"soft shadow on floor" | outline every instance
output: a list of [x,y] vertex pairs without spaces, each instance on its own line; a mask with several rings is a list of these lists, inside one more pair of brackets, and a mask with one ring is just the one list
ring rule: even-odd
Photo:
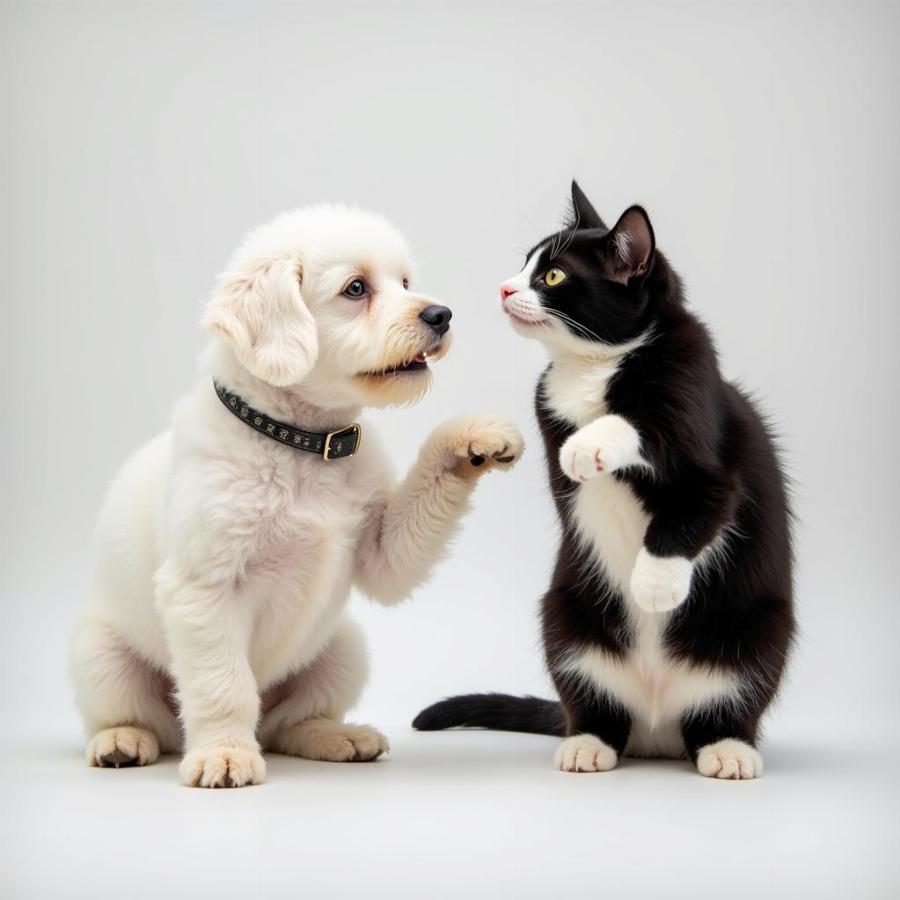
[[[355,779],[394,778],[401,774],[426,779],[433,775],[458,780],[495,774],[552,772],[556,738],[533,735],[461,730],[436,733],[396,733],[392,754],[376,762],[343,764],[310,761],[268,753],[269,781],[314,776],[327,779],[350,776]],[[872,769],[873,754],[893,757],[898,749],[883,742],[874,742],[857,748],[844,744],[829,744],[810,736],[765,741],[761,747],[767,775],[815,776],[848,774],[858,768]],[[90,773],[84,759],[84,746],[76,739],[38,739],[31,742],[3,742],[0,755],[8,761],[15,758],[23,769],[53,770]],[[624,772],[677,776],[692,771],[693,767],[687,760],[661,760],[625,757],[617,767]],[[153,779],[178,780],[176,755],[166,755],[150,768],[155,772]],[[144,770],[135,769],[106,772],[94,769],[97,778],[113,777],[140,778]]]
[[761,749],[765,764],[765,772],[770,775],[785,774],[800,776],[807,774],[818,777],[825,774],[834,775],[844,775],[861,766],[868,768],[871,764],[873,748],[854,747],[844,743],[828,743],[819,738],[812,736],[805,739],[781,740],[764,743]]

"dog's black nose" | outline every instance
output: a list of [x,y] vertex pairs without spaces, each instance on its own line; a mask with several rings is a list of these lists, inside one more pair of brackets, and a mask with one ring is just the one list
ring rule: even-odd
[[452,311],[447,307],[440,305],[430,305],[422,310],[419,314],[419,318],[438,334],[443,335],[449,328],[449,323],[452,316]]

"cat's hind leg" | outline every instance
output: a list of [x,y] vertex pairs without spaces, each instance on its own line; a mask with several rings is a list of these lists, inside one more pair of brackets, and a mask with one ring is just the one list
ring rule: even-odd
[[314,661],[299,673],[264,693],[262,722],[259,731],[260,742],[266,748],[281,753],[317,760],[344,762],[373,760],[388,751],[389,747],[386,737],[371,726],[344,723],[344,714],[354,706],[363,688],[367,672],[366,651],[362,634],[357,625],[349,620],[343,620],[329,642]]
[[684,718],[682,722],[682,734],[687,752],[693,760],[699,774],[709,777],[727,780],[748,780],[760,777],[763,772],[763,760],[755,746],[758,715],[750,715],[724,705],[712,711],[704,710]]
[[136,654],[110,624],[98,617],[85,614],[76,626],[71,653],[71,670],[76,692],[76,701],[88,734],[87,760],[90,765],[115,768],[154,763],[162,752],[177,750],[181,743],[181,733],[171,697],[172,683]]
[[574,682],[571,676],[554,678],[565,711],[567,724],[567,736],[557,748],[554,758],[555,767],[561,771],[572,772],[596,772],[609,771],[615,767],[627,744],[632,722],[630,714],[621,706],[611,701],[604,695],[580,681]]

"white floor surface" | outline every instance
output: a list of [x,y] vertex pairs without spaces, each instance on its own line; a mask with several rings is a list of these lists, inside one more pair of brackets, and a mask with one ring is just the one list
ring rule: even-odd
[[208,791],[180,787],[173,756],[145,769],[100,770],[87,768],[69,729],[25,734],[4,741],[0,895],[6,900],[33,898],[275,898],[539,898],[605,896],[687,898],[868,898],[900,896],[900,822],[896,773],[897,746],[832,744],[833,736],[767,744],[765,778],[753,783],[716,782],[694,775],[688,763],[627,760],[613,773],[574,775],[552,771],[553,738],[480,732],[417,734],[402,724],[388,730],[394,746],[389,758],[370,764],[331,764],[270,755],[268,783],[248,789]]

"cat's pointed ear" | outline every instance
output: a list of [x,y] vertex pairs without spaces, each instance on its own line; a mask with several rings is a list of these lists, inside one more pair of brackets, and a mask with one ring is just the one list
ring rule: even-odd
[[651,267],[655,251],[655,236],[650,220],[645,210],[639,206],[632,206],[622,214],[617,223],[605,238],[606,248],[605,258],[607,275],[611,279],[626,285],[631,279],[644,275]]
[[575,180],[573,180],[571,186],[571,209],[566,226],[572,230],[591,229],[606,229],[607,227]]

